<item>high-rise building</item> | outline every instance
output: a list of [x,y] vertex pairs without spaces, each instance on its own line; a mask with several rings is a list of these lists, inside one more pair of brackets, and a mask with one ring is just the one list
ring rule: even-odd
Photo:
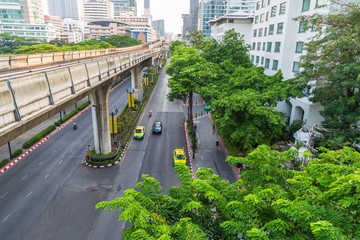
[[135,16],[137,15],[137,5],[136,0],[110,0],[113,2],[114,12],[114,16],[118,16],[125,15],[123,14],[129,15],[129,12],[132,12],[134,17]]
[[105,0],[88,0],[84,2],[84,21],[89,21],[99,19],[109,19],[113,18],[113,4],[111,1]]
[[25,23],[24,14],[22,7],[22,2],[18,0],[0,0],[0,23]]
[[158,20],[156,20],[152,21],[152,25],[155,30],[156,30],[157,34],[157,38],[160,39],[165,37],[165,31],[164,20],[162,19]]
[[187,32],[194,29],[197,30],[198,28],[199,2],[199,0],[190,0],[190,13],[188,14],[182,14],[183,22],[183,29],[182,33],[183,37],[186,36]]
[[[205,38],[210,38],[211,32],[211,28],[208,22],[213,19],[218,18],[228,13],[236,12],[240,10],[246,13],[252,13],[255,9],[256,2],[259,0],[201,0],[200,4],[199,17],[199,25],[198,29],[204,34]],[[261,0],[264,2],[270,0]]]
[[24,18],[26,23],[35,24],[45,24],[43,11],[42,5],[42,1],[40,0],[22,0],[22,6],[24,13]]
[[83,20],[83,0],[47,0],[48,2],[49,15],[60,17],[61,19],[70,18],[78,20]]
[[207,23],[211,20],[224,15],[226,14],[226,9],[227,1],[225,0],[203,0],[200,2],[199,19],[199,29],[204,35],[206,39],[210,38],[211,34],[211,26]]
[[141,16],[150,18],[150,22],[152,19],[152,17],[150,7],[150,0],[144,0],[144,14]]
[[116,19],[124,22],[130,24],[130,26],[131,36],[136,39],[141,40],[143,44],[144,43],[151,42],[156,40],[156,35],[157,35],[155,30],[151,25],[151,23],[150,18],[146,17],[128,16],[115,16],[114,18]]
[[[251,49],[250,53],[252,62],[258,66],[264,66],[266,74],[272,75],[281,69],[284,79],[289,79],[294,77],[301,69],[300,62],[300,58],[305,52],[304,47],[311,37],[318,33],[316,30],[305,30],[304,23],[293,19],[301,15],[311,15],[316,13],[325,14],[332,10],[332,6],[330,0],[319,0],[313,1],[307,0],[301,1],[285,0],[272,0],[270,1],[257,1],[256,8],[252,32]],[[281,111],[286,113],[290,118],[290,124],[295,120],[303,121],[307,120],[314,123],[320,124],[323,119],[319,112],[322,108],[321,104],[311,102],[308,97],[292,99],[287,102],[280,103],[277,108]],[[325,4],[331,4],[321,9],[319,6]],[[306,94],[310,96],[311,92]]]

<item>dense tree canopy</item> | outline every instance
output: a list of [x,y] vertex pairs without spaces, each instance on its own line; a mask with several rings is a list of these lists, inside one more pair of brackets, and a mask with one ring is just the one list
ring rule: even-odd
[[174,52],[176,47],[181,46],[185,46],[184,43],[179,40],[175,40],[177,41],[172,42],[170,46],[169,47],[171,53],[173,54]]
[[189,170],[185,165],[175,166],[181,186],[170,188],[168,195],[163,194],[161,186],[153,177],[143,175],[143,181],[136,184],[138,190],[132,189],[126,190],[123,197],[97,204],[96,208],[122,211],[118,220],[124,220],[132,223],[132,227],[128,228],[123,235],[126,239],[237,239],[297,239],[360,239],[360,217],[359,213],[360,191],[360,176],[358,171],[360,164],[360,154],[350,148],[346,148],[336,151],[323,150],[319,157],[311,160],[309,165],[301,171],[290,171],[283,167],[296,156],[296,150],[279,153],[262,144],[245,158],[229,157],[228,161],[232,163],[242,163],[248,166],[250,170],[245,170],[240,181],[230,184],[219,177],[210,169],[201,169],[196,172],[197,179],[193,179]]
[[358,90],[360,87],[360,23],[360,5],[354,1],[336,1],[332,0],[331,2],[336,2],[340,8],[339,11],[326,15],[299,16],[298,21],[306,23],[308,28],[315,26],[319,33],[306,45],[307,52],[302,58],[301,65],[304,69],[298,77],[299,80],[306,83],[313,80],[317,80],[316,88],[313,92],[312,101],[321,103],[324,108],[321,114],[324,118],[322,125],[333,131],[330,134],[326,133],[322,144],[329,147],[336,149],[340,147],[346,142],[352,142],[360,136],[360,133],[357,126],[360,119],[360,93]]
[[189,41],[192,46],[194,46],[199,50],[203,41],[204,41],[204,36],[202,32],[194,29],[192,30],[191,30],[186,34],[185,39]]
[[138,45],[142,43],[141,41],[133,38],[127,35],[111,35],[107,37],[106,37],[104,41],[118,48],[133,46]]

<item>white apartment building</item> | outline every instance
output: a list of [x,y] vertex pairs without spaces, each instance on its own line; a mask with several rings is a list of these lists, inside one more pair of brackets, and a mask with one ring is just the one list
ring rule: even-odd
[[99,19],[109,19],[113,18],[114,14],[114,9],[113,4],[111,1],[105,0],[88,0],[84,2],[84,21],[89,21]]
[[250,13],[248,13],[241,11],[236,12],[227,14],[218,18],[209,21],[208,24],[211,25],[211,38],[218,40],[216,41],[221,41],[227,31],[233,29],[240,34],[244,35],[244,40],[246,44],[251,44],[252,36],[252,25],[254,16]]
[[70,43],[72,42],[77,43],[83,41],[84,41],[84,37],[85,29],[84,21],[71,19],[72,18],[67,18],[63,20],[62,24],[63,28],[61,38],[64,39]]
[[11,35],[15,35],[20,37],[29,38],[33,38],[46,41],[48,42],[55,39],[60,37],[60,34],[51,26],[44,24],[38,24],[18,23],[0,23],[0,33],[6,33]]
[[[310,15],[316,13],[325,13],[329,11],[330,7],[319,8],[322,5],[327,4],[330,0],[262,0],[257,2],[252,32],[251,49],[250,53],[252,62],[258,66],[264,66],[266,74],[271,75],[275,74],[279,70],[281,70],[285,79],[293,78],[300,70],[299,60],[300,56],[304,54],[304,43],[308,42],[310,37],[314,36],[316,29],[305,31],[303,23],[292,20],[301,15]],[[290,124],[295,120],[305,120],[315,123],[320,124],[323,119],[319,112],[322,108],[321,104],[311,102],[307,96],[302,98],[292,99],[288,102],[283,102],[278,105],[278,110],[286,113],[290,118]]]
[[115,16],[114,18],[121,21],[128,23],[130,26],[131,36],[136,39],[141,40],[143,44],[144,43],[155,41],[157,38],[157,34],[156,30],[152,27],[151,23],[151,19],[148,17],[125,16]]

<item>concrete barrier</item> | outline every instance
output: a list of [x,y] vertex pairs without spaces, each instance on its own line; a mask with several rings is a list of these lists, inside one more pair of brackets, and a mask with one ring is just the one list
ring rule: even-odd
[[13,112],[14,112],[15,108],[11,92],[6,81],[2,81],[4,82],[0,82],[0,104],[1,102],[0,109],[0,128],[4,127],[6,125],[15,121],[15,116]]
[[0,70],[10,69],[10,56],[6,55],[2,55],[4,56],[0,56]]
[[87,70],[88,70],[90,85],[92,86],[98,83],[99,81],[99,67],[96,61],[94,62],[86,63]]
[[60,69],[49,71],[47,73],[48,78],[53,97],[54,102],[55,104],[68,96],[72,95],[71,86],[72,88],[71,78],[70,73],[68,68],[60,68]]
[[25,117],[49,105],[50,104],[49,99],[49,88],[44,73],[38,73],[36,74],[27,76],[10,80],[10,82],[21,118]]
[[75,93],[77,93],[87,88],[87,82],[88,78],[87,77],[87,73],[85,65],[77,65],[70,67],[70,70],[73,81]]

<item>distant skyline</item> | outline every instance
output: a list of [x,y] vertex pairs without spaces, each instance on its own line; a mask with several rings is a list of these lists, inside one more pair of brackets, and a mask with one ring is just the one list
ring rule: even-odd
[[[181,14],[188,14],[189,10],[190,0],[150,0],[150,8],[152,15],[152,19],[155,20],[164,19],[165,23],[165,32],[170,33],[180,34],[182,30],[182,21]],[[137,0],[137,4],[138,16],[142,15],[144,11],[144,0]]]
[[[150,8],[152,15],[152,19],[157,20],[164,19],[165,23],[165,32],[170,33],[180,34],[182,31],[182,19],[181,14],[188,14],[189,10],[190,0],[181,0],[183,1],[175,0],[150,0]],[[137,13],[140,17],[144,12],[144,0],[137,0]],[[44,15],[48,14],[47,0],[43,0]]]

